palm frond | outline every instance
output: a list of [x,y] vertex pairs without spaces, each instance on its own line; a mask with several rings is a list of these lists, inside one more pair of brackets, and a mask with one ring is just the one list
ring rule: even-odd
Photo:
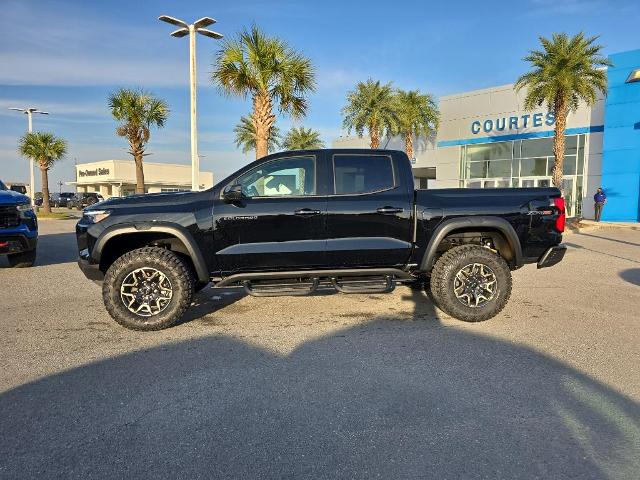
[[[241,148],[243,153],[247,153],[256,149],[256,132],[255,127],[250,117],[246,116],[242,116],[239,122],[234,129],[235,137],[235,143],[238,148]],[[278,127],[272,125],[268,145],[268,152],[275,152],[279,146],[280,134]]]
[[286,113],[295,116],[305,116],[307,107],[305,95],[315,89],[315,70],[310,60],[290,47],[282,40],[267,35],[255,25],[241,32],[236,37],[226,41],[216,56],[211,80],[224,94],[245,98],[267,93],[281,113]]
[[369,131],[370,136],[374,134],[380,136],[391,133],[397,130],[399,120],[398,119],[394,93],[391,83],[383,84],[379,81],[369,80],[358,83],[353,91],[348,92],[346,105],[342,108],[343,120],[343,126],[350,134],[352,130],[361,138],[365,130]]
[[320,132],[310,128],[306,129],[303,127],[293,127],[285,136],[281,144],[282,147],[286,150],[303,150],[324,148],[324,144],[320,137]]
[[606,94],[607,88],[606,72],[602,68],[611,66],[611,62],[601,54],[603,47],[597,44],[598,36],[587,37],[581,32],[572,37],[564,33],[555,33],[550,38],[540,37],[542,50],[533,50],[523,59],[531,65],[531,70],[519,77],[515,84],[517,90],[527,89],[524,105],[528,111],[543,105],[553,111],[557,105],[568,105],[571,111],[575,111],[581,102],[592,105],[597,101],[598,93]]
[[150,138],[150,128],[154,126],[160,128],[164,126],[169,116],[169,108],[167,102],[141,89],[132,89],[122,88],[108,95],[108,104],[114,119],[120,122],[116,130],[117,135],[128,139],[131,146],[136,145],[135,149],[144,152],[144,146]]
[[32,159],[39,164],[41,168],[50,168],[55,162],[64,158],[67,151],[67,143],[63,138],[55,137],[52,133],[44,132],[32,132],[26,134],[19,140],[18,149],[19,153],[28,158]]
[[396,133],[407,134],[427,137],[435,133],[439,126],[439,113],[435,97],[429,94],[423,94],[417,90],[409,91],[397,90],[395,98],[395,105],[398,122]]

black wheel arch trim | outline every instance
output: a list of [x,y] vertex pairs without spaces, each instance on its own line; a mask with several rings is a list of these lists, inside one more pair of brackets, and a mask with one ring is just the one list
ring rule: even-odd
[[104,230],[97,239],[91,254],[92,259],[99,264],[104,246],[112,239],[117,236],[133,233],[152,232],[166,233],[174,236],[184,244],[194,265],[199,281],[207,282],[211,281],[207,266],[202,253],[192,235],[184,228],[178,225],[157,223],[151,224],[145,223],[143,229],[132,224],[124,225],[115,225]]
[[472,217],[460,217],[447,220],[440,224],[433,233],[429,241],[420,265],[420,271],[428,272],[432,269],[437,249],[444,238],[450,233],[455,230],[472,228],[495,229],[501,232],[505,237],[514,253],[513,263],[516,268],[523,266],[523,260],[522,247],[519,239],[512,225],[506,220],[502,218],[491,216],[474,216]]

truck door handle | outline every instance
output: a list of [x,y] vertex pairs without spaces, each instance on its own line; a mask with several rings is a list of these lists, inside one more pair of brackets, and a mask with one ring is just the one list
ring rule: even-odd
[[401,213],[405,210],[403,208],[387,206],[376,209],[378,210],[377,211],[377,212],[383,214],[390,214]]
[[315,210],[308,208],[303,208],[295,211],[294,214],[300,216],[311,216],[320,214],[322,212],[319,210]]

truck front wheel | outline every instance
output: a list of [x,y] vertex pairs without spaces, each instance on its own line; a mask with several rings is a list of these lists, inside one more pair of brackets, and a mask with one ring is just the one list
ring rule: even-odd
[[465,245],[450,249],[439,258],[432,271],[430,288],[433,300],[438,307],[449,315],[463,321],[476,322],[487,320],[497,315],[505,306],[510,296],[512,285],[511,273],[509,267],[503,258],[485,247],[474,245]]
[[191,303],[193,292],[193,279],[189,268],[179,256],[167,249],[156,247],[144,247],[129,252],[118,258],[107,270],[102,289],[104,303],[107,310],[117,323],[129,329],[147,331],[164,329],[173,325],[180,319]]
[[9,263],[11,267],[16,268],[25,268],[32,267],[36,259],[37,254],[35,249],[33,250],[18,253],[8,254],[7,257]]

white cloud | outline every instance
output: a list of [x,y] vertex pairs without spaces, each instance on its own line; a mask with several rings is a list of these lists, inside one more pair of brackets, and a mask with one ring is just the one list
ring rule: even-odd
[[[92,85],[141,84],[156,86],[174,86],[188,84],[187,40],[170,38],[170,31],[153,18],[143,19],[140,25],[127,25],[116,18],[96,17],[87,4],[74,6],[52,3],[40,4],[28,2],[9,1],[4,3],[0,20],[0,30],[2,37],[0,44],[0,84],[13,85]],[[206,82],[208,66],[204,59],[212,49],[202,49],[198,81]]]

